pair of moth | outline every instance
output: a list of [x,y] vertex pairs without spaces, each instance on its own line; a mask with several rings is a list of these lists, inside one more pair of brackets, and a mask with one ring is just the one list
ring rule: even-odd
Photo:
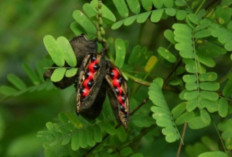
[[[103,49],[101,53],[97,53],[97,45],[96,40],[87,40],[85,36],[81,35],[72,39],[70,43],[74,51],[78,63],[77,66],[79,70],[77,75],[70,78],[64,78],[59,82],[53,83],[58,87],[65,88],[71,85],[76,82],[75,86],[77,90],[77,95],[76,99],[77,103],[77,107],[76,109],[77,113],[87,118],[95,119],[100,113],[102,109],[102,106],[106,96],[106,92],[107,92],[114,114],[117,120],[121,122],[126,129],[128,125],[129,111],[129,103],[127,83],[119,69],[115,66],[109,61],[105,59],[105,55],[106,49]],[[45,72],[45,78],[50,78],[54,69],[50,69]]]

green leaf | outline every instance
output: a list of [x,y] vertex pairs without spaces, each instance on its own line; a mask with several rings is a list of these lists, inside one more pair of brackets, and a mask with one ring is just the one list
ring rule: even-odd
[[64,66],[65,63],[63,54],[59,46],[58,46],[56,41],[54,37],[50,35],[46,35],[43,39],[44,44],[47,51],[55,64],[59,66]]
[[190,91],[191,90],[197,90],[198,86],[197,83],[193,82],[190,82],[185,84],[185,88]]
[[180,138],[178,134],[176,134],[176,132],[175,128],[171,127],[167,127],[163,129],[162,128],[162,132],[165,136],[166,134],[165,140],[168,142],[172,142],[177,141],[175,140]]
[[95,126],[93,134],[95,142],[96,141],[97,142],[101,142],[102,140],[102,136],[101,129],[98,125],[96,126]]
[[66,38],[61,36],[62,37],[58,37],[57,39],[57,43],[60,47],[61,51],[63,54],[64,58],[68,65],[72,66],[70,67],[75,67],[77,64],[77,62],[75,54],[69,42]]
[[176,10],[172,8],[166,8],[165,11],[166,14],[170,16],[175,16],[176,12]]
[[225,153],[220,151],[212,151],[210,152],[206,152],[202,153],[197,157],[227,157],[229,156]]
[[83,28],[77,23],[76,22],[72,22],[70,26],[70,28],[76,36],[78,36],[84,33],[85,32]]
[[209,67],[214,67],[216,64],[214,60],[213,59],[203,55],[199,54],[198,55],[198,60],[203,64]]
[[219,97],[217,93],[215,92],[201,91],[200,92],[201,97],[202,97],[209,100],[214,101],[218,100],[218,96]]
[[188,121],[188,124],[191,129],[200,129],[205,127],[209,125],[211,121],[204,122],[200,116],[196,117],[195,117]]
[[14,74],[8,74],[7,77],[8,81],[14,85],[17,89],[22,90],[26,88],[26,84],[24,83],[22,79],[21,79],[17,76]]
[[194,37],[197,39],[205,38],[210,36],[211,34],[210,30],[208,29],[203,29],[205,30],[201,30],[195,33]]
[[204,82],[200,83],[200,87],[199,85],[200,89],[204,90],[213,91],[219,90],[218,89],[220,88],[220,84],[216,82]]
[[124,41],[124,40],[118,38],[118,39],[115,40],[115,44],[116,56],[115,62],[116,66],[119,66],[117,67],[122,68],[122,66],[123,66],[126,54],[126,45]]
[[182,33],[188,35],[186,34],[190,35],[191,38],[192,36],[192,31],[190,27],[188,25],[180,23],[176,23],[172,26],[174,29],[174,34],[177,35],[181,35],[181,31]]
[[210,114],[209,116],[208,112],[203,109],[201,111],[200,109],[200,114],[201,118],[204,123],[210,123],[211,121]]
[[142,13],[138,15],[137,16],[137,22],[140,23],[144,23],[148,18],[151,13],[152,12],[144,12],[146,13]]
[[125,19],[124,20],[124,25],[127,26],[131,25],[136,19],[138,17],[134,16],[130,16],[132,17],[129,17]]
[[137,63],[141,63],[138,61],[141,61],[141,57],[143,57],[144,53],[148,52],[147,51],[145,47],[141,47],[140,45],[136,45],[132,50],[132,52],[131,52],[128,60],[128,64],[136,66],[140,65],[142,65]]
[[117,10],[120,15],[120,16],[126,18],[124,17],[128,17],[129,13],[127,6],[125,2],[125,0],[113,0],[113,2]]
[[188,74],[183,76],[183,81],[187,83],[194,82],[196,82],[197,78],[196,75],[190,75]]
[[180,21],[185,19],[187,14],[185,10],[177,10],[176,15],[177,20],[181,20]]
[[70,68],[72,69],[67,69],[66,74],[65,72],[65,77],[69,77],[68,78],[72,77],[77,74],[77,72],[78,68]]
[[133,13],[138,14],[140,11],[140,5],[139,0],[127,0],[127,3],[130,9]]
[[186,1],[180,0],[175,0],[175,5],[181,7],[185,6],[187,3]]
[[166,29],[164,33],[165,38],[171,43],[174,44],[176,43],[174,39],[174,34],[172,30],[168,29]]
[[51,66],[53,63],[51,59],[49,58],[45,58],[41,60],[38,60],[36,63],[36,69],[38,74],[41,81],[44,82],[44,72],[46,71],[45,67],[51,67]]
[[84,133],[88,135],[86,136],[87,138],[86,137],[87,144],[88,146],[93,147],[96,143],[93,139],[94,134],[93,136],[94,128],[92,127],[88,127],[90,128],[84,129]]
[[117,135],[119,139],[121,142],[125,142],[127,138],[128,135],[127,134],[124,128],[123,127],[119,127],[121,128],[117,129]]
[[152,0],[141,0],[142,5],[145,10],[148,11],[152,9]]
[[75,10],[73,13],[73,17],[78,24],[84,29],[86,33],[92,37],[95,37],[97,32],[97,30],[93,23],[80,11],[79,10]]
[[193,112],[186,112],[184,113],[177,118],[175,122],[176,122],[177,125],[180,125],[184,123],[189,121],[190,120],[195,117],[195,113]]
[[172,8],[173,6],[173,0],[162,0],[164,5],[168,8]]
[[158,9],[162,8],[163,4],[163,1],[161,0],[152,0],[155,7]]
[[226,84],[223,89],[223,92],[222,92],[224,96],[229,97],[231,96],[232,92],[232,80],[228,79],[230,80],[227,80]]
[[205,72],[205,68],[202,66],[198,64],[193,60],[186,60],[185,63],[186,64],[185,67],[186,71],[190,73],[201,73]]
[[[105,5],[102,3],[101,6],[102,4],[101,8],[102,14],[103,19],[106,19],[110,21],[115,22],[116,20],[116,18],[112,11]],[[97,0],[93,0],[92,2],[91,0],[91,6],[94,8],[97,8],[98,4],[98,1]],[[95,15],[94,16],[98,15],[97,14],[97,10],[95,9]]]
[[184,94],[184,98],[187,100],[191,100],[196,99],[199,95],[199,91],[188,91],[190,92],[185,92]]
[[178,60],[176,58],[169,50],[162,47],[159,47],[158,52],[164,59],[171,63],[174,63]]
[[232,51],[232,41],[230,40],[231,41],[227,41],[224,46],[226,50],[231,51]]
[[75,132],[71,139],[71,146],[72,150],[76,151],[77,150],[80,148],[80,140],[81,136],[79,132]]
[[179,104],[173,108],[171,112],[174,118],[175,119],[179,117],[185,110],[186,107],[186,103],[181,103]]
[[23,68],[26,73],[34,85],[38,85],[40,83],[40,79],[36,74],[34,70],[30,67],[29,66],[28,64],[23,64]]
[[66,70],[66,68],[62,67],[60,68],[55,69],[53,73],[52,72],[51,81],[54,82],[58,82],[62,80],[65,74]]
[[197,50],[198,52],[207,56],[210,56],[211,58],[220,56],[226,54],[227,51],[222,47],[216,43],[215,43],[208,41],[209,42],[204,42],[204,44],[198,44],[198,48]]
[[190,100],[187,102],[186,109],[189,113],[190,112],[194,110],[195,108],[199,106],[199,100],[197,99],[192,99],[194,100]]
[[[89,18],[94,17],[95,17],[97,13],[96,6],[92,5],[88,3],[85,3],[82,8],[83,8],[83,10],[85,13]],[[93,2],[91,3],[98,2],[96,0],[95,1],[91,1]],[[94,3],[96,4],[98,3]]]
[[199,80],[202,81],[215,81],[217,78],[217,73],[213,72],[206,72],[208,73],[203,73],[199,75]]
[[218,112],[221,117],[226,117],[228,113],[228,103],[226,99],[224,98],[220,98],[218,102]]
[[14,94],[18,92],[17,91],[15,88],[9,86],[3,85],[4,86],[0,86],[0,93],[6,96],[9,96]]
[[162,9],[158,9],[153,11],[152,12],[151,18],[150,18],[152,22],[156,22],[155,23],[160,21],[162,17],[163,13],[164,10]]
[[196,14],[190,13],[192,14],[188,14],[187,17],[192,23],[197,24],[199,23],[200,19]]
[[[195,56],[193,52],[193,50],[192,43],[184,42],[180,42],[182,43],[177,43],[175,46],[176,49],[180,51],[180,53],[181,57],[191,59],[193,59]],[[175,39],[176,41],[176,38]]]
[[111,26],[111,29],[115,30],[122,26],[124,21],[122,20],[120,21],[119,21],[115,23]]
[[177,128],[174,126],[176,126],[174,122],[173,123],[173,118],[171,117],[171,113],[169,109],[166,101],[162,92],[163,80],[160,78],[156,78],[152,83],[149,88],[149,93],[148,91],[149,99],[157,106],[154,106],[150,109],[153,111],[153,115],[152,115],[156,120],[157,125],[163,127],[162,132],[166,137],[165,138],[167,142],[173,142],[181,138]]
[[201,108],[205,108],[211,113],[216,112],[218,110],[218,106],[217,101],[213,101],[206,99],[200,97],[199,102],[200,105],[198,106]]
[[121,155],[124,156],[128,156],[132,153],[133,153],[132,149],[129,147],[125,147],[127,148],[123,148],[120,152]]

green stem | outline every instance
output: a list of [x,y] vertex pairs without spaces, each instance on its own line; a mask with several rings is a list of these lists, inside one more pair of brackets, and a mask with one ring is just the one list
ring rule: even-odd
[[97,37],[98,41],[102,44],[103,47],[107,47],[106,40],[104,37],[105,33],[104,27],[103,26],[102,11],[102,0],[98,0],[97,12],[98,10],[97,17],[98,22],[97,25]]
[[228,152],[226,148],[222,138],[218,129],[215,123],[213,121],[213,125],[217,133],[223,148],[226,153],[228,154]]
[[195,14],[198,14],[201,9],[205,3],[206,1],[207,0],[202,0],[201,4],[200,4],[195,12]]
[[135,82],[145,86],[150,86],[151,83],[144,80],[136,77],[130,74],[123,72],[124,75]]

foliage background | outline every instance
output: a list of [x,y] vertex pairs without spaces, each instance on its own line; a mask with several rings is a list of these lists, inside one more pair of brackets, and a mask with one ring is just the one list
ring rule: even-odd
[[[58,136],[63,135],[66,137],[64,132],[59,132],[62,127],[74,127],[66,125],[63,126],[59,123],[66,118],[73,120],[73,125],[84,124],[90,124],[82,119],[75,120],[75,102],[71,101],[75,98],[75,91],[73,87],[63,90],[59,90],[50,85],[48,89],[41,87],[41,90],[34,90],[1,101],[0,110],[0,156],[13,157],[30,156],[57,156],[57,154],[65,156],[81,156],[92,147],[74,143],[68,144],[70,139],[59,139]],[[36,69],[37,61],[44,59],[47,55],[47,53],[42,40],[45,35],[50,34],[56,37],[63,36],[70,40],[74,36],[70,28],[70,24],[73,20],[72,15],[73,11],[82,7],[83,3],[88,1],[77,1],[71,0],[63,1],[59,0],[33,1],[26,1],[11,0],[0,2],[0,68],[1,72],[0,77],[1,85],[5,84],[9,85],[7,78],[8,73],[13,73],[20,77],[27,84],[31,84],[30,80],[23,70],[22,63],[27,63],[32,69]],[[194,16],[190,16],[188,20],[180,20],[182,14],[177,15],[173,15],[173,10],[170,9],[162,20],[153,23],[149,20],[142,22],[136,22],[129,27],[122,26],[121,28],[116,30],[106,29],[107,37],[112,37],[115,39],[120,37],[127,46],[127,62],[134,46],[138,44],[142,46],[140,50],[147,54],[141,63],[141,67],[129,63],[124,65],[122,69],[128,73],[142,72],[142,75],[134,74],[138,79],[140,83],[150,83],[157,77],[167,78],[167,77],[176,65],[172,59],[163,59],[161,53],[158,53],[159,47],[169,48],[170,42],[175,46],[176,42],[172,43],[172,39],[166,40],[164,36],[164,30],[169,29],[176,31],[181,27],[172,27],[172,24],[180,21],[194,27],[199,24]],[[102,140],[104,133],[108,133],[111,137],[105,140],[96,150],[95,155],[102,155],[103,151],[107,150],[105,155],[120,156],[129,156],[132,154],[139,156],[169,156],[175,156],[179,145],[179,141],[172,143],[166,142],[160,127],[155,124],[156,117],[152,118],[150,110],[151,106],[158,105],[156,103],[158,99],[150,96],[151,101],[149,101],[137,112],[132,117],[129,131],[125,132],[122,128],[114,129],[115,124],[101,124],[101,120],[106,119],[106,113],[110,113],[110,108],[105,105],[109,102],[105,101],[104,112],[97,121],[104,131],[98,141]],[[214,1],[202,1],[186,1],[189,6],[179,7],[188,13],[201,12],[197,9],[205,9],[213,21],[227,30],[220,30],[213,35],[205,34],[200,34],[199,40],[193,42],[203,42],[212,41],[214,45],[218,45],[221,49],[217,49],[220,55],[216,56],[210,56],[205,57],[203,63],[208,71],[215,71],[220,79],[215,80],[221,84],[219,94],[223,91],[226,86],[230,87],[231,76],[230,72],[231,64],[230,53],[225,54],[226,51],[231,52],[231,46],[225,46],[224,39],[230,40],[232,38],[227,36],[219,37],[220,34],[228,34],[232,32],[231,22],[232,10],[230,0]],[[209,113],[204,110],[200,112],[195,110],[194,114],[207,115],[204,117],[208,125],[198,129],[187,129],[181,156],[196,156],[203,152],[224,151],[229,154],[232,139],[231,130],[226,130],[227,128],[231,129],[231,96],[230,91],[225,95],[220,95],[227,98],[229,105],[229,110],[223,112],[219,117],[217,112]],[[184,87],[185,82],[181,81],[184,74],[189,73],[205,73],[194,69],[187,71],[183,70],[188,61],[183,61],[182,66],[168,81],[172,81],[164,93],[165,97],[170,110],[182,102],[178,97],[178,93],[185,88],[192,92],[194,86]],[[131,107],[133,111],[147,96],[148,88],[135,83],[135,78],[130,77],[129,85],[131,88]],[[155,67],[149,72],[143,69],[149,59],[152,55],[158,57]],[[152,83],[151,91],[155,91],[161,93],[162,82],[158,79]],[[105,3],[117,17],[123,16],[117,10],[112,2],[107,1]],[[188,115],[177,122],[180,133],[184,123],[183,119],[192,117]],[[169,50],[175,53],[177,60],[186,58],[178,54],[173,46]],[[152,8],[145,8],[151,4],[143,3],[143,13]],[[182,113],[175,113],[174,120],[178,119]],[[168,6],[172,0],[162,0]],[[186,2],[181,0],[173,1],[180,4]],[[208,114],[211,117],[210,124],[208,124]],[[188,98],[184,98],[184,102],[189,102]],[[146,73],[150,74],[146,78],[143,77]],[[224,121],[227,125],[219,125]],[[48,130],[50,131],[38,132],[41,130]],[[227,134],[222,136],[224,130]],[[217,26],[213,29],[217,32]],[[107,116],[112,120],[112,116]],[[122,144],[122,148],[117,146]],[[225,155],[219,153],[218,156]],[[180,51],[182,49],[175,48]]]
[[[65,1],[61,0],[48,0],[44,1],[38,0],[29,1],[25,0],[9,0],[0,2],[0,72],[1,70],[0,79],[1,84],[7,84],[7,73],[13,73],[22,78],[27,84],[31,84],[22,68],[22,63],[28,63],[33,68],[35,68],[35,62],[45,57],[47,53],[43,44],[43,37],[47,34],[53,34],[54,36],[63,35],[70,39],[74,36],[69,28],[69,26],[72,20],[72,11],[81,7],[83,1],[69,0]],[[74,93],[73,91],[61,91],[54,89],[49,91],[41,91],[33,93],[29,93],[0,102],[0,156],[43,156],[43,150],[41,140],[35,136],[37,132],[45,127],[46,122],[55,118],[59,112],[69,110],[72,104],[70,99]],[[60,100],[57,99],[58,96]]]

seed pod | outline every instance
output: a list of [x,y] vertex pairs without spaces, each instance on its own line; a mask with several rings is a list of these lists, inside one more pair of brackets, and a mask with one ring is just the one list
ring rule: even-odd
[[81,64],[83,59],[89,54],[96,54],[97,52],[97,45],[96,40],[89,40],[83,35],[75,37],[70,41],[70,43],[73,49],[76,56],[77,62],[77,67],[80,67]]
[[[97,54],[88,54],[84,59],[82,62],[81,66],[79,69],[78,75],[77,90],[77,113],[87,118],[95,118],[100,114],[105,97],[106,89],[104,81],[104,79],[106,71],[106,62],[104,58],[104,55]],[[93,75],[91,73],[91,79],[93,82],[92,87],[87,87],[85,82],[89,79],[90,76],[88,74],[90,65]],[[88,94],[83,95],[81,91],[82,89],[86,89],[88,88]],[[93,66],[94,68],[93,64],[99,65],[97,69],[92,68]],[[96,60],[93,60],[94,56],[96,56]]]
[[[96,54],[97,52],[97,47],[96,40],[87,40],[87,38],[83,35],[75,37],[70,41],[70,43],[74,51],[77,61],[77,66],[75,67],[80,67],[81,63],[85,56],[91,53]],[[76,75],[70,78],[64,77],[61,81],[54,83],[55,86],[60,88],[63,89],[71,85],[75,82],[77,76]],[[50,79],[51,76],[54,70],[55,69],[48,69],[44,74],[44,79]],[[57,67],[54,63],[52,66],[53,67]],[[69,67],[67,66],[69,65],[65,64],[66,67]]]
[[[112,65],[112,63],[108,62],[107,61],[106,79],[108,84],[107,87],[107,94],[108,94],[110,99],[111,105],[113,109],[116,119],[121,122],[124,126],[126,129],[128,125],[129,115],[129,105],[128,90],[126,80],[124,79],[122,74],[118,68]],[[114,82],[118,82],[119,79],[120,81],[121,82],[117,83]],[[111,74],[114,73],[114,75]]]

